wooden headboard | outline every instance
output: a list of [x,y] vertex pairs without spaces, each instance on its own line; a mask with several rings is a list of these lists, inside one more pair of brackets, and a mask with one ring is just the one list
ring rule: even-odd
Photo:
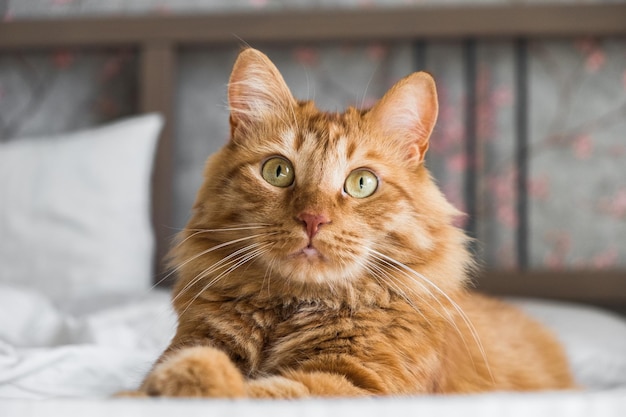
[[[139,107],[142,112],[159,111],[167,120],[158,148],[154,181],[153,219],[157,240],[157,260],[162,259],[168,247],[172,215],[173,135],[174,114],[173,103],[177,59],[180,48],[191,45],[239,45],[243,41],[253,44],[303,44],[351,41],[409,41],[414,44],[418,55],[423,42],[442,39],[462,40],[463,44],[468,94],[465,153],[469,161],[476,159],[475,64],[475,41],[485,39],[507,39],[515,42],[516,115],[516,166],[519,173],[516,184],[518,189],[516,242],[519,271],[485,271],[476,279],[480,288],[493,293],[520,296],[533,296],[586,302],[626,308],[626,271],[528,271],[528,211],[527,192],[528,160],[527,151],[528,137],[526,103],[527,67],[526,42],[537,38],[626,36],[626,4],[548,5],[534,4],[509,6],[460,6],[347,10],[292,11],[188,16],[178,15],[162,16],[90,18],[7,22],[0,24],[0,51],[31,51],[70,47],[88,48],[129,47],[137,51],[139,58]],[[468,233],[473,234],[472,218],[475,213],[476,175],[470,163],[465,178],[465,194],[469,216]]]

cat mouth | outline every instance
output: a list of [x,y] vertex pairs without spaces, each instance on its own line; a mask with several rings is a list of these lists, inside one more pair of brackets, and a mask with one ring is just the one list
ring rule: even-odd
[[293,256],[297,258],[301,257],[308,260],[326,260],[325,256],[310,242],[308,245],[294,253]]

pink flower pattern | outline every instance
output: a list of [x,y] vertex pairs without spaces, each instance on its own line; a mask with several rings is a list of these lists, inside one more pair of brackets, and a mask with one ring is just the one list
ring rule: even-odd
[[610,248],[603,252],[596,255],[592,258],[592,265],[597,269],[607,269],[616,266],[618,260],[619,254],[616,248]]
[[317,65],[319,60],[319,51],[314,48],[308,47],[299,47],[294,50],[294,57],[296,61],[306,66],[313,67]]
[[59,69],[65,70],[69,68],[74,62],[74,55],[72,52],[65,50],[62,50],[55,52],[52,58],[55,66]]
[[550,195],[550,183],[549,177],[543,175],[539,177],[531,178],[528,182],[528,192],[531,198],[538,200],[546,200]]
[[592,156],[593,150],[593,140],[590,135],[584,134],[577,137],[573,142],[573,150],[574,154],[577,158],[581,160],[588,159]]
[[598,203],[598,207],[600,212],[613,218],[617,220],[621,220],[626,219],[626,187],[617,191],[615,195],[608,198],[604,198]]
[[564,231],[552,231],[547,233],[545,239],[549,246],[548,248],[548,252],[545,257],[545,264],[552,269],[564,269],[566,263],[566,259],[571,249],[572,243],[571,234]]
[[269,5],[269,0],[249,0],[250,5],[256,8],[263,8]]

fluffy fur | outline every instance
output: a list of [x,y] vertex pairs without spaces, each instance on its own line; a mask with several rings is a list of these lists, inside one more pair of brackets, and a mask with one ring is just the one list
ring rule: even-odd
[[[172,302],[180,318],[176,335],[136,394],[155,396],[290,398],[325,396],[402,395],[422,393],[463,393],[493,390],[530,390],[570,388],[573,384],[561,347],[546,330],[507,304],[467,291],[466,286],[473,263],[466,249],[467,237],[451,223],[458,214],[437,189],[423,162],[437,114],[436,84],[427,73],[415,73],[401,80],[368,112],[350,108],[343,113],[322,113],[310,102],[296,102],[276,68],[264,54],[250,48],[241,52],[232,72],[229,88],[231,138],[228,144],[209,159],[191,218],[171,256],[177,278]],[[276,155],[288,160],[295,176],[292,184],[282,188],[272,185],[263,178],[263,163]],[[346,177],[363,167],[379,179],[375,193],[365,198],[354,198],[345,190]]]

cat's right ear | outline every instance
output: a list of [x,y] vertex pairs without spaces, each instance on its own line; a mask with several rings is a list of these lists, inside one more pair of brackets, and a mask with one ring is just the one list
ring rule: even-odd
[[273,114],[283,114],[292,110],[296,102],[279,71],[266,55],[255,49],[247,48],[240,53],[234,65],[228,87],[228,97],[230,112],[231,134],[240,126],[244,127],[263,120]]

